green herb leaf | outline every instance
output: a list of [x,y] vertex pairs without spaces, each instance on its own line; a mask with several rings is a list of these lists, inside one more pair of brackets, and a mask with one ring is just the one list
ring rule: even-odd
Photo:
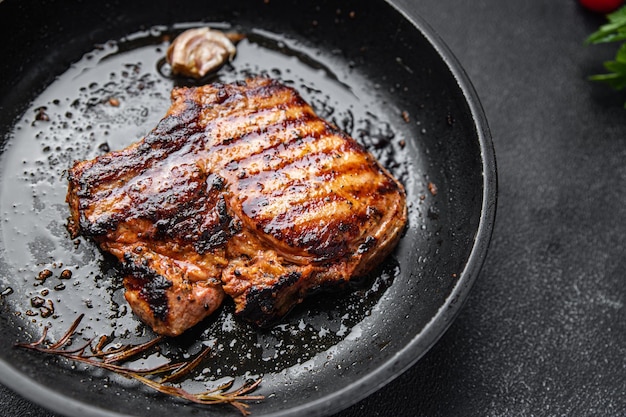
[[[597,31],[593,33],[585,40],[585,44],[596,44],[626,41],[626,6],[625,6],[612,13],[607,15],[608,23],[601,26]],[[615,60],[604,62],[604,66],[608,73],[604,74],[598,74],[588,77],[589,80],[605,83],[616,90],[626,89],[626,42],[621,45],[616,54]]]
[[606,16],[609,23],[604,24],[595,32],[588,37],[585,42],[587,44],[595,44],[625,40],[626,38],[626,6]]

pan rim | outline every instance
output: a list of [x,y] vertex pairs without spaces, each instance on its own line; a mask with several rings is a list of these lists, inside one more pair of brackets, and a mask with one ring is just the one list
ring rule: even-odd
[[459,314],[474,283],[485,261],[492,234],[496,215],[497,189],[497,170],[495,152],[490,131],[484,110],[471,80],[448,46],[432,27],[417,13],[410,14],[399,6],[392,0],[385,1],[393,7],[410,23],[419,31],[439,55],[451,72],[466,100],[473,120],[480,149],[483,179],[482,205],[479,224],[474,238],[472,250],[455,286],[436,314],[412,340],[388,360],[359,380],[323,398],[313,401],[298,408],[275,413],[267,414],[266,417],[275,417],[300,416],[315,417],[329,415],[347,408],[372,394],[399,376],[420,360],[443,335]]
[[[353,405],[379,389],[414,365],[440,339],[459,313],[477,277],[486,257],[495,221],[497,193],[497,177],[495,153],[485,114],[477,94],[469,78],[454,55],[444,42],[425,20],[414,12],[410,13],[400,7],[392,0],[385,0],[388,4],[397,10],[428,42],[435,50],[450,71],[465,99],[470,110],[480,148],[483,180],[482,203],[480,218],[470,254],[457,282],[444,303],[423,329],[407,344],[389,359],[358,380],[322,398],[288,409],[264,415],[273,417],[284,416],[320,416],[334,413]],[[52,411],[72,416],[115,417],[131,417],[132,415],[109,411],[62,395],[26,376],[0,358],[0,378],[2,383],[10,389]]]

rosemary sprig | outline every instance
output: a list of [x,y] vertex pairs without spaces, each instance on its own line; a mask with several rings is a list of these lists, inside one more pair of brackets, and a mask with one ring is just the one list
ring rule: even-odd
[[[624,42],[618,50],[614,60],[604,62],[604,67],[609,72],[602,74],[598,74],[592,75],[588,78],[593,81],[603,82],[616,90],[621,90],[626,88],[626,41],[626,11],[626,6],[625,6],[612,13],[607,15],[608,23],[604,24],[595,32],[590,35],[585,41],[586,44],[596,44],[612,42]],[[624,106],[626,109],[626,102]]]
[[96,343],[93,339],[76,348],[68,348],[84,315],[82,313],[73,323],[64,335],[56,342],[46,343],[48,327],[44,328],[42,338],[32,343],[19,343],[15,346],[43,353],[60,356],[67,359],[110,371],[122,376],[133,379],[161,393],[183,399],[194,403],[207,405],[228,404],[236,408],[243,416],[250,415],[246,401],[258,401],[263,400],[264,396],[254,395],[248,395],[259,387],[261,379],[246,382],[239,388],[230,391],[234,383],[234,379],[209,391],[197,393],[191,393],[179,387],[169,385],[173,381],[178,380],[186,375],[202,362],[210,352],[210,347],[206,348],[190,362],[168,363],[152,368],[132,369],[124,366],[125,362],[134,357],[146,352],[164,339],[162,335],[140,345],[125,345],[115,348],[105,349],[109,339],[105,336],[100,337]]

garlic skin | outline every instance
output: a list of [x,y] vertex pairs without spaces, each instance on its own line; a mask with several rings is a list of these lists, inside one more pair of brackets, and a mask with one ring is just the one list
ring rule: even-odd
[[231,61],[234,57],[236,53],[236,49],[233,43],[226,34],[220,31],[205,27],[203,28],[189,29],[182,33],[172,42],[167,51],[166,58],[171,67],[172,73],[197,79],[203,78],[208,73],[221,67],[227,60]]

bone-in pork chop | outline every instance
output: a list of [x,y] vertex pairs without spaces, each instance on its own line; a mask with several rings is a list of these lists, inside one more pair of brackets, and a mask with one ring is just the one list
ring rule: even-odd
[[76,236],[81,234],[96,241],[101,249],[114,255],[122,264],[127,301],[138,316],[159,334],[178,335],[219,308],[225,293],[234,299],[237,315],[260,325],[268,325],[285,314],[313,290],[340,284],[370,271],[394,249],[406,222],[405,189],[356,141],[316,115],[295,90],[269,78],[255,78],[231,84],[214,84],[193,88],[174,88],[171,107],[153,131],[143,139],[125,149],[74,164],[69,174],[70,231]]

